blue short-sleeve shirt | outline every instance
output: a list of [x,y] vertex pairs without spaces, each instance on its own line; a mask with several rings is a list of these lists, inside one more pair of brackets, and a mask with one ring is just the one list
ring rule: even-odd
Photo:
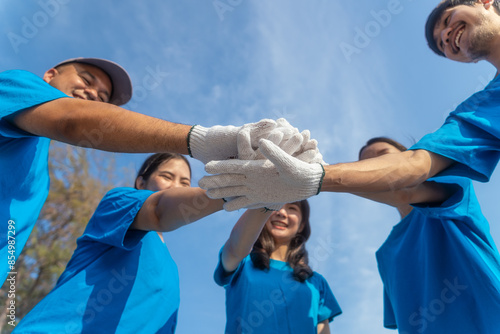
[[317,324],[325,320],[331,321],[342,312],[326,280],[316,272],[303,283],[295,280],[292,275],[293,271],[288,263],[271,259],[269,270],[261,270],[255,267],[249,255],[244,259],[233,273],[227,273],[222,266],[219,254],[219,263],[214,275],[215,282],[226,289],[226,326],[225,333],[230,334],[242,333],[247,334],[255,333],[264,334],[286,333],[293,334],[317,334]]
[[167,248],[157,233],[129,229],[144,202],[153,192],[128,188],[117,188],[112,190],[103,198],[91,219],[84,233],[77,241],[77,247],[69,263],[52,291],[24,317],[16,328],[15,333],[98,333],[174,333],[180,299],[178,270],[175,263],[171,257]]
[[[68,96],[45,82],[37,76],[29,72],[17,70],[13,70],[0,73],[0,260],[0,280],[3,284],[8,272],[15,271],[15,263],[11,268],[7,260],[13,256],[17,259],[31,232],[48,194],[49,187],[48,160],[49,139],[35,136],[20,129],[8,122],[5,118],[17,112],[60,98]],[[8,250],[8,241],[15,246],[14,255]]]
[[398,328],[400,334],[443,333],[474,333],[489,334],[498,333],[500,323],[500,256],[490,234],[488,222],[482,214],[470,180],[462,177],[435,177],[431,181],[452,185],[455,190],[454,194],[440,206],[416,206],[400,223],[395,226],[385,242],[376,253],[379,270],[384,286],[384,325],[388,328]]
[[488,181],[500,158],[500,77],[496,77],[489,83],[485,89],[473,95],[457,107],[447,118],[444,124],[436,131],[423,137],[419,142],[414,145],[409,149],[424,149],[451,159],[457,162],[445,171],[442,175],[452,175],[468,177],[483,182]]

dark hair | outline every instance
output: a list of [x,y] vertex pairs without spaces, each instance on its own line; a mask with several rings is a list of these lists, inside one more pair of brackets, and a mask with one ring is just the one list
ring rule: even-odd
[[[153,172],[163,163],[173,159],[180,159],[185,161],[188,166],[190,173],[191,178],[191,167],[189,162],[186,157],[180,154],[174,153],[157,153],[148,157],[143,163],[136,176],[136,182],[139,177],[142,177],[146,182]],[[134,186],[137,190],[137,187],[134,183]]]
[[393,146],[402,152],[407,150],[407,147],[406,147],[400,143],[390,138],[386,137],[375,137],[370,139],[369,139],[365,145],[361,148],[358,155],[358,159],[360,159],[363,151],[365,149],[369,146],[376,143],[381,142],[387,143]]
[[[305,246],[306,241],[310,238],[311,230],[309,219],[310,213],[310,207],[307,199],[293,203],[299,205],[302,215],[301,227],[303,226],[302,230],[291,240],[286,256],[286,260],[293,270],[293,278],[299,282],[303,282],[314,274],[309,266],[308,253]],[[275,248],[274,240],[266,228],[264,228],[254,245],[250,255],[253,263],[256,268],[263,270],[269,269],[270,263],[270,256]]]
[[[436,24],[441,18],[444,11],[450,8],[460,5],[474,6],[477,2],[477,0],[445,0],[440,2],[436,8],[431,12],[427,19],[425,27],[425,34],[426,38],[429,48],[437,54],[441,56],[445,57],[444,53],[438,49],[436,42],[434,38],[434,29]],[[497,11],[497,13],[500,13],[500,3],[496,0],[491,0],[494,2],[492,4]]]

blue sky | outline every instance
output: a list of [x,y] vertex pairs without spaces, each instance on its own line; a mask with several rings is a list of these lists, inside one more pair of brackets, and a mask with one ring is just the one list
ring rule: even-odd
[[[440,126],[449,112],[468,96],[486,85],[496,72],[488,63],[460,64],[435,56],[426,46],[423,29],[427,15],[438,1],[399,0],[311,1],[288,0],[260,1],[254,0],[184,1],[72,0],[11,1],[0,0],[0,70],[25,69],[40,75],[58,61],[79,56],[102,57],[116,61],[128,70],[134,82],[135,96],[125,108],[175,122],[206,125],[240,125],[262,119],[284,117],[300,129],[310,129],[328,163],[354,161],[363,142],[374,136],[390,136],[408,145]],[[347,194],[324,193],[311,199],[313,231],[308,247],[313,267],[327,279],[344,312],[331,325],[332,333],[395,333],[382,327],[382,286],[377,269],[374,254],[399,218],[395,209]],[[166,242],[179,267],[181,286],[181,302],[177,333],[222,333],[225,321],[223,289],[215,285],[212,278],[219,250],[241,212],[220,212],[187,227],[165,234]],[[493,238],[500,243],[500,218],[495,190],[500,186],[497,171],[488,184],[476,184],[476,192],[491,226]],[[147,155],[115,154],[119,164],[136,170]],[[202,163],[192,160],[195,184],[204,174]],[[124,180],[122,185],[131,185],[133,180]]]

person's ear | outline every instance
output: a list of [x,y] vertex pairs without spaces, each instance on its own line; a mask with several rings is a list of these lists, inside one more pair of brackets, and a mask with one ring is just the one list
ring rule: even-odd
[[146,185],[146,182],[142,176],[138,176],[135,182],[135,185],[137,189],[141,189],[144,190]]
[[58,75],[59,75],[59,71],[57,69],[53,68],[52,68],[45,72],[43,79],[46,83],[49,83],[52,79]]

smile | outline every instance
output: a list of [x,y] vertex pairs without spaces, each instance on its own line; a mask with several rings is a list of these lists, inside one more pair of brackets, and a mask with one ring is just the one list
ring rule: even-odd
[[278,221],[272,221],[271,224],[274,225],[272,226],[280,229],[284,229],[288,227],[289,226],[285,223]]
[[457,33],[455,39],[455,46],[457,50],[457,52],[460,48],[460,40],[463,33],[465,29],[465,27],[461,28]]

